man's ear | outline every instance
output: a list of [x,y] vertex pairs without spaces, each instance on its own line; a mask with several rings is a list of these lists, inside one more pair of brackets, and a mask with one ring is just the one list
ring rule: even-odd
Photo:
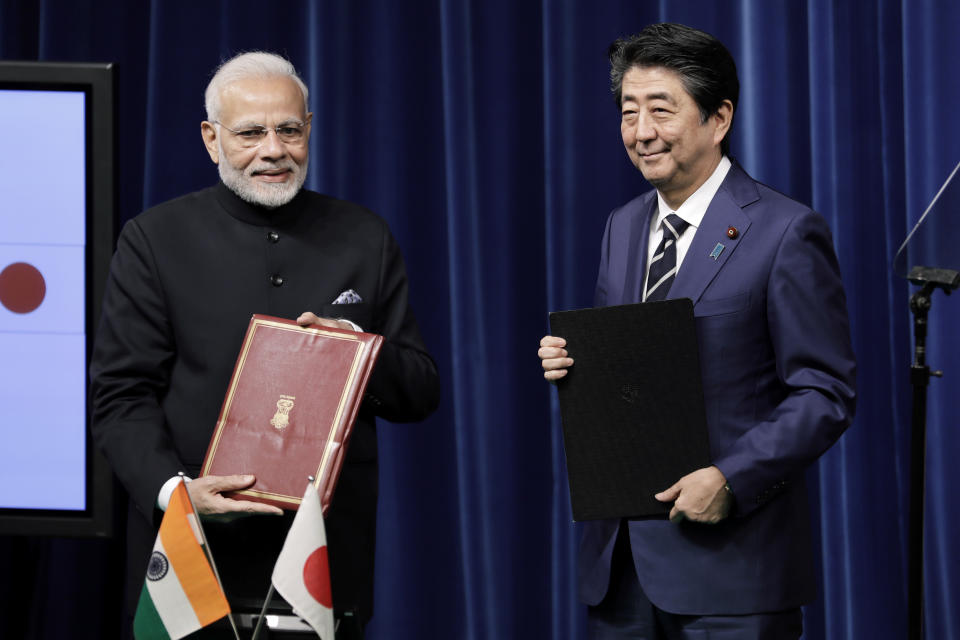
[[216,126],[212,123],[204,120],[201,124],[201,134],[206,148],[211,159],[215,164],[219,164],[219,150],[217,142],[217,131]]
[[733,106],[731,100],[724,100],[720,105],[716,111],[711,117],[715,123],[714,144],[719,145],[730,129],[733,117]]
[[312,119],[313,113],[308,111],[305,118],[305,130],[307,143],[309,143],[309,139],[311,130]]

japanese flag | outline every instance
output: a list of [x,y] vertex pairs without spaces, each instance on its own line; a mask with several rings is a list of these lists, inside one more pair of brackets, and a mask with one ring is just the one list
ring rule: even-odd
[[87,472],[87,347],[91,328],[86,326],[86,283],[94,278],[86,268],[87,241],[86,136],[85,113],[88,99],[82,91],[0,89],[0,123],[37,123],[33,126],[12,125],[4,129],[4,149],[13,151],[0,154],[0,380],[0,504],[0,508],[14,508],[80,511],[89,508],[84,479]]
[[322,510],[318,492],[309,482],[303,499],[289,531],[272,575],[272,581],[275,588],[292,607],[295,613],[305,620],[323,640],[334,640],[334,628],[333,607],[329,575],[328,556]]

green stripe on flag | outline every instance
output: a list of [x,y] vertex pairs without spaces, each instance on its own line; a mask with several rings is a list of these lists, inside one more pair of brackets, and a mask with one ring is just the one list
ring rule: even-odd
[[150,595],[145,582],[144,583],[134,619],[134,636],[136,640],[171,640]]

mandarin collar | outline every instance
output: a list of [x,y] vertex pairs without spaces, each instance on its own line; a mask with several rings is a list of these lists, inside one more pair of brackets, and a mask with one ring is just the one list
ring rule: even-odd
[[226,186],[223,182],[219,181],[215,188],[215,196],[218,202],[229,215],[241,221],[258,226],[276,226],[292,220],[299,216],[305,210],[306,202],[302,187],[290,202],[282,206],[271,209],[246,202]]

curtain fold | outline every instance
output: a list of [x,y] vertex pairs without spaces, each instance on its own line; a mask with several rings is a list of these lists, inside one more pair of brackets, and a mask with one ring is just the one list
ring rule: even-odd
[[[960,82],[958,78],[960,5],[934,1],[857,3],[823,0],[771,3],[753,0],[628,2],[461,0],[286,2],[124,2],[120,0],[0,0],[0,59],[12,60],[113,61],[118,69],[118,201],[122,223],[146,207],[215,182],[216,174],[199,137],[204,88],[216,64],[241,50],[270,49],[289,56],[310,86],[313,117],[308,187],[361,203],[386,218],[406,256],[414,311],[441,372],[444,393],[439,412],[418,426],[383,423],[378,427],[380,458],[376,607],[368,638],[580,638],[585,614],[576,599],[577,528],[572,522],[555,390],[543,381],[534,346],[549,329],[547,312],[591,305],[604,223],[609,211],[649,188],[625,156],[609,87],[606,48],[612,40],[660,20],[685,22],[720,37],[738,61],[742,87],[731,152],[754,177],[822,212],[831,226],[845,284],[858,365],[859,409],[850,431],[808,473],[821,579],[820,596],[806,608],[805,638],[890,638],[906,636],[911,330],[908,300],[913,288],[891,272],[892,255],[960,157]],[[110,541],[1,539],[0,637],[43,638],[109,638],[118,629],[123,529]],[[927,362],[946,377],[932,380],[929,394],[926,535],[926,637],[960,639],[960,546],[956,545],[960,495],[951,489],[957,478],[960,353],[958,297],[934,294]]]

